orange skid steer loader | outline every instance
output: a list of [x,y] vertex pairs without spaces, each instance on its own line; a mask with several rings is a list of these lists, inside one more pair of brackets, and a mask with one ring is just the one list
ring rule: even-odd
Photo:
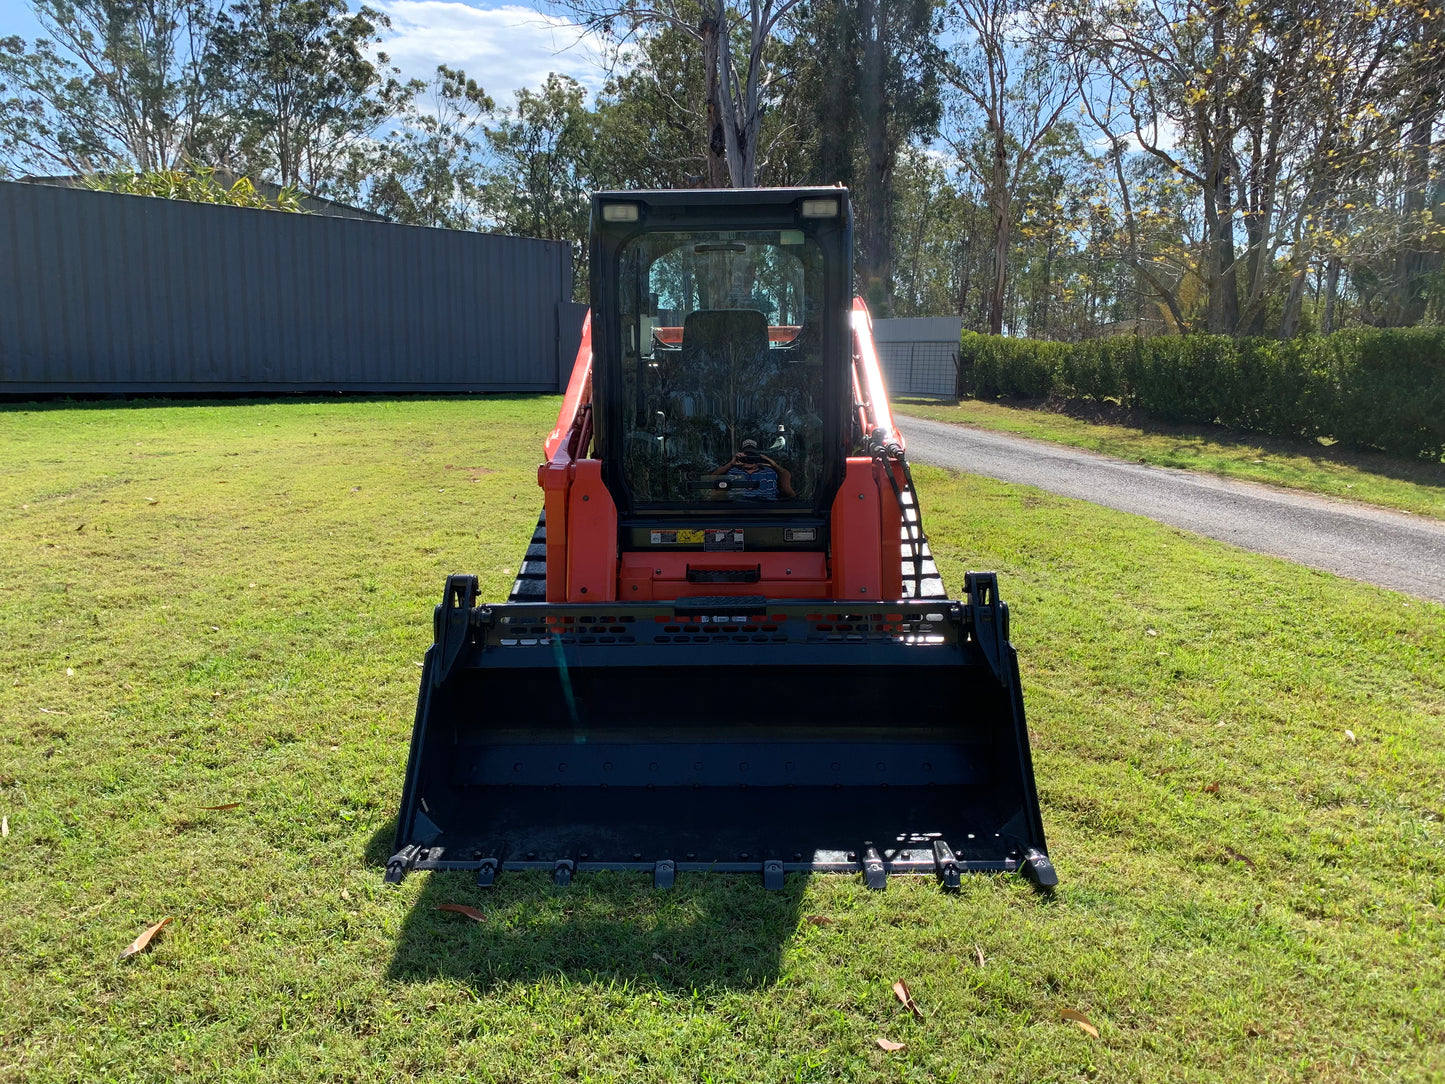
[[545,508],[509,601],[480,603],[475,576],[452,575],[435,614],[435,643],[426,655],[393,857],[385,878],[396,883],[411,869],[470,869],[485,886],[505,872],[544,869],[565,885],[576,873],[608,868],[650,871],[660,887],[685,870],[759,873],[775,889],[789,871],[861,872],[868,887],[883,888],[889,873],[933,874],[950,887],[967,871],[1020,871],[1044,887],[1057,882],[1046,851],[1008,615],[993,573],[969,573],[960,599],[948,597],[927,546],[902,438],[891,418],[865,305],[852,297],[851,214],[846,189],[836,188],[597,193],[591,207],[591,307],[577,361],[539,473]]

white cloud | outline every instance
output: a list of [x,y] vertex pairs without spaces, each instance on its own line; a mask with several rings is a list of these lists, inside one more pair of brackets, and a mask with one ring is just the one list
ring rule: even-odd
[[542,14],[532,8],[514,5],[485,9],[455,0],[383,0],[375,5],[390,16],[394,28],[380,47],[407,77],[429,78],[439,64],[462,68],[501,103],[509,100],[515,89],[540,87],[550,71],[573,77],[595,95],[605,80],[603,44],[580,26],[562,17]]
[[[1158,123],[1145,130],[1152,144],[1167,152],[1174,153],[1182,147],[1182,129],[1170,118],[1161,116]],[[1143,151],[1138,132],[1125,130],[1116,132],[1128,153],[1138,153]],[[1102,153],[1109,148],[1111,142],[1107,134],[1096,132],[1095,136],[1087,141],[1088,148],[1097,154]]]

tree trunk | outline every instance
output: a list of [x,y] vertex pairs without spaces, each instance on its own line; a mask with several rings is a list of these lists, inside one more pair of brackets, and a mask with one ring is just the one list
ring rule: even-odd
[[1422,285],[1434,262],[1423,238],[1413,235],[1418,223],[1429,207],[1431,192],[1430,164],[1431,138],[1437,113],[1429,95],[1423,94],[1412,118],[1406,162],[1403,219],[1407,233],[1396,252],[1388,302],[1384,310],[1384,326],[1405,327],[1419,323],[1425,312],[1427,300]]
[[[1206,329],[1213,334],[1234,335],[1239,328],[1239,300],[1234,248],[1234,186],[1238,179],[1234,176],[1231,143],[1234,132],[1230,104],[1225,98],[1224,79],[1216,80],[1208,103],[1201,102],[1196,111],[1204,160],[1203,181],[1206,256],[1204,262],[1207,293]],[[1220,0],[1212,0],[1211,18],[1212,58],[1216,68],[1225,69],[1227,4]]]
[[1206,247],[1206,285],[1208,293],[1206,327],[1211,334],[1234,335],[1239,326],[1238,280],[1233,239],[1234,227],[1230,178],[1224,154],[1218,151],[1214,156],[1205,195]]
[[754,187],[757,100],[756,67],[761,61],[760,52],[761,46],[757,40],[758,0],[751,0],[755,32],[750,53],[748,75],[743,91],[745,97],[743,102],[736,102],[733,91],[734,65],[724,0],[716,0],[713,17],[720,28],[716,36],[718,44],[716,65],[719,107],[729,180],[734,188]]
[[1048,236],[1046,240],[1041,288],[1041,297],[1037,317],[1037,328],[1030,327],[1029,332],[1032,337],[1047,337],[1048,333],[1052,284],[1052,272],[1057,253],[1057,246],[1054,235],[1054,226],[1051,221]]
[[1307,267],[1301,266],[1293,276],[1282,316],[1279,337],[1286,340],[1294,337],[1298,330],[1307,271]]
[[996,211],[994,215],[994,242],[992,254],[992,271],[988,302],[988,326],[990,334],[998,335],[1002,333],[1005,293],[1007,278],[1007,254],[1009,239],[1009,225],[1006,212]]
[[995,123],[991,125],[993,137],[993,162],[990,197],[993,234],[991,280],[988,296],[988,326],[990,334],[999,335],[1002,331],[1007,275],[1007,257],[1011,228],[1008,183],[1006,139],[1002,127]]
[[878,309],[879,316],[892,315],[892,156],[889,137],[889,113],[885,83],[886,48],[888,40],[887,21],[887,0],[859,0],[857,10],[861,44],[861,58],[858,102],[863,130],[863,146],[866,162],[863,198],[864,211],[860,241],[860,269],[864,294]]
[[1335,328],[1335,311],[1338,292],[1338,284],[1341,267],[1339,259],[1332,256],[1327,263],[1325,291],[1325,302],[1320,331],[1324,334],[1331,334]]
[[703,45],[703,60],[706,77],[706,140],[707,185],[712,188],[728,188],[728,169],[719,86],[719,41],[721,21],[711,13],[703,18],[699,30]]
[[960,242],[960,280],[957,298],[957,314],[962,318],[966,318],[968,307],[968,296],[971,284],[972,256],[971,236],[967,235]]

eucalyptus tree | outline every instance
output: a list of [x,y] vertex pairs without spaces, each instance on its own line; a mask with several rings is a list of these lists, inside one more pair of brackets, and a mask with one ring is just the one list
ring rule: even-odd
[[216,12],[215,0],[33,0],[32,9],[46,35],[29,43],[16,36],[0,40],[0,156],[17,172],[87,172],[122,169],[144,172],[169,170],[190,160],[217,105],[217,86],[207,77],[206,64]]
[[540,90],[519,89],[515,104],[487,127],[491,161],[483,179],[486,211],[496,232],[567,242],[573,247],[577,292],[585,297],[586,242],[593,176],[594,116],[586,107],[586,90],[568,76],[551,73]]
[[705,82],[702,55],[691,47],[687,34],[672,26],[662,26],[627,47],[594,105],[596,149],[590,170],[598,188],[695,188],[708,181],[709,155],[698,135],[703,129],[706,115]]
[[560,0],[589,28],[620,44],[670,28],[702,59],[705,110],[700,136],[706,152],[707,183],[712,186],[754,187],[758,180],[760,140],[767,98],[777,93],[775,67],[768,62],[769,44],[785,25],[783,20],[802,0],[741,0],[733,5],[724,0]]
[[859,28],[860,57],[857,98],[864,163],[859,261],[865,291],[886,317],[892,314],[893,259],[894,255],[893,184],[895,162],[903,146],[916,139],[932,138],[940,119],[939,74],[942,58],[936,39],[941,28],[934,0],[859,0],[852,9]]
[[[1325,264],[1331,298],[1340,267],[1364,236],[1362,225],[1381,214],[1399,220],[1396,211],[1382,209],[1380,181],[1394,171],[1407,137],[1411,103],[1438,117],[1440,36],[1420,33],[1438,15],[1414,0],[1380,6],[1370,0],[1246,0],[1227,4],[1202,0],[1060,0],[1049,8],[1050,26],[1079,59],[1085,104],[1116,159],[1117,196],[1125,206],[1131,197],[1121,159],[1134,152],[1153,158],[1191,199],[1204,227],[1191,269],[1205,288],[1202,328],[1221,334],[1291,333],[1298,327],[1309,268]],[[1132,257],[1142,270],[1150,261],[1137,248]]]
[[402,112],[419,87],[402,83],[385,53],[375,51],[390,23],[386,14],[365,6],[351,12],[345,0],[238,0],[217,18],[212,34],[211,66],[226,91],[226,117],[231,126],[227,148],[241,170],[259,173],[279,183],[322,194],[334,191],[347,165],[390,119]]
[[1048,47],[1045,25],[1024,0],[952,0],[949,11],[960,40],[949,65],[949,81],[956,92],[945,135],[963,166],[973,171],[982,187],[991,213],[990,231],[992,258],[987,305],[989,333],[1000,334],[1003,327],[1016,193],[1041,146],[1079,95],[1078,85],[1070,70]]
[[353,162],[352,184],[369,208],[401,223],[455,229],[477,229],[485,225],[484,160],[487,150],[486,124],[497,103],[462,70],[439,65],[431,81],[412,83],[413,96],[396,119],[396,128],[380,146],[359,147]]

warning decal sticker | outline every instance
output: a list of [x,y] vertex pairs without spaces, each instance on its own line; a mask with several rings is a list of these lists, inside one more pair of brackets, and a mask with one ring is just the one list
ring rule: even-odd
[[696,545],[705,543],[705,534],[713,533],[701,530],[687,529],[678,530],[654,530],[650,532],[650,542],[654,545]]
[[742,551],[744,547],[744,531],[740,529],[709,529],[704,532],[703,546],[705,551]]

